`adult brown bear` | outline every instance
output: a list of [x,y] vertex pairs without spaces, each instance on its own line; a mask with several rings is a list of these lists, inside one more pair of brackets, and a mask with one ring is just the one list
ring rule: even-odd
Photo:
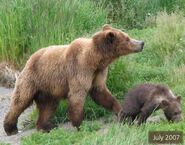
[[69,45],[50,46],[39,50],[33,54],[27,62],[17,81],[16,82],[14,91],[12,97],[11,106],[9,111],[4,120],[4,128],[7,134],[10,135],[17,133],[17,121],[20,114],[34,101],[36,102],[39,112],[39,117],[36,125],[38,130],[39,129],[46,131],[52,130],[53,126],[49,121],[50,117],[55,111],[59,101],[63,98],[67,98],[69,106],[69,117],[75,127],[79,127],[83,118],[83,108],[86,96],[89,93],[93,100],[104,107],[117,113],[121,110],[121,106],[117,100],[113,97],[107,88],[105,82],[106,82],[108,65],[114,60],[120,56],[142,51],[144,45],[144,41],[139,41],[132,39],[125,33],[108,25],[104,25],[102,30],[93,35],[92,38],[80,38],[75,40]]

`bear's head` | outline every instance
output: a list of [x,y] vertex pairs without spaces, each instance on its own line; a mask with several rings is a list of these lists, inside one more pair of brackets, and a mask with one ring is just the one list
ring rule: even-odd
[[96,33],[93,37],[93,42],[94,42],[97,49],[103,54],[108,56],[109,57],[115,57],[115,58],[119,56],[126,55],[131,53],[140,52],[142,51],[144,47],[144,43],[143,41],[139,41],[131,38],[127,34],[120,30],[114,28],[107,24],[103,26],[102,30]]
[[164,111],[164,113],[166,117],[168,120],[168,121],[177,122],[181,121],[182,119],[181,103],[181,98],[179,95],[178,97],[168,100],[162,100],[161,104],[160,105],[161,107]]

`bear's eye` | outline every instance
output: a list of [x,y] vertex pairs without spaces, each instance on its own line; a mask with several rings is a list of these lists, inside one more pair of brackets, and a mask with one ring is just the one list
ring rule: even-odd
[[181,113],[180,111],[178,112],[174,112],[174,115],[177,115]]
[[129,37],[126,37],[126,40],[127,42],[130,41]]
[[178,112],[175,112],[174,115],[178,115]]

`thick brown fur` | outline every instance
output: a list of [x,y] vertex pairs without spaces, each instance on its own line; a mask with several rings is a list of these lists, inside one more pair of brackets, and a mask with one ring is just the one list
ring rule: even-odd
[[143,48],[144,42],[132,39],[125,33],[108,25],[105,25],[102,30],[94,34],[92,38],[80,38],[75,40],[68,45],[51,46],[46,48],[41,49],[34,53],[27,62],[16,83],[13,95],[10,109],[4,120],[4,128],[7,134],[10,135],[17,133],[17,120],[19,116],[29,105],[34,99],[39,110],[39,117],[37,123],[37,129],[41,129],[48,132],[53,127],[49,121],[50,118],[55,110],[58,103],[62,98],[67,98],[69,106],[69,118],[74,126],[79,127],[83,119],[83,109],[85,100],[88,93],[89,93],[95,102],[104,107],[117,113],[121,110],[121,105],[110,93],[106,86],[106,82],[108,66],[111,62],[120,56],[141,51]]
[[127,121],[131,123],[136,119],[138,119],[138,124],[144,123],[151,114],[155,111],[159,109],[162,109],[168,121],[180,121],[181,119],[181,102],[180,104],[181,97],[178,97],[174,95],[170,89],[163,85],[147,84],[141,84],[131,89],[125,97],[123,104],[123,108],[119,114],[120,121],[124,121],[123,122]]

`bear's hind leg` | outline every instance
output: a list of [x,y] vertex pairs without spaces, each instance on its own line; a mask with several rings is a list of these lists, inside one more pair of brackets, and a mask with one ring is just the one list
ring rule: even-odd
[[136,114],[128,113],[127,113],[122,110],[121,110],[118,115],[118,118],[119,122],[124,123],[122,124],[128,123],[128,125],[132,125],[136,117]]
[[14,91],[13,93],[9,112],[6,115],[4,121],[4,129],[7,134],[8,135],[12,135],[17,133],[18,132],[17,125],[18,118],[20,115],[32,102],[34,94],[33,95],[34,91],[30,88],[32,87],[26,87],[26,90],[17,86]]
[[39,116],[37,121],[36,126],[38,130],[41,130],[45,132],[48,132],[55,127],[57,127],[51,123],[50,120],[51,117],[56,110],[57,106],[59,101],[53,98],[49,95],[43,94],[45,93],[42,93],[38,94],[35,98],[35,102],[36,102],[39,113]]

